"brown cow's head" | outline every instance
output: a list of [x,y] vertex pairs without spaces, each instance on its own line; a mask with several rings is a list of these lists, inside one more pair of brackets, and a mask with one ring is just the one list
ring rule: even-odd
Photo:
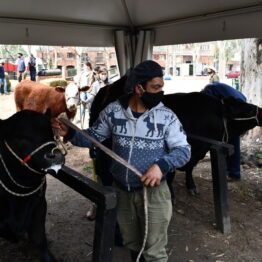
[[78,88],[76,84],[70,82],[66,88],[59,86],[55,87],[56,91],[65,93],[65,98],[67,109],[71,112],[75,111],[78,104],[79,105],[80,103],[80,92],[83,91],[87,91],[89,88],[90,87]]

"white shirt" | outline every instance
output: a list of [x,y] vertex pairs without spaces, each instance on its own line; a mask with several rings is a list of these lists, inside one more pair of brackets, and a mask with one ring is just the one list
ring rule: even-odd
[[82,71],[81,73],[76,75],[75,77],[74,75],[74,81],[77,85],[77,86],[81,88],[86,86],[90,86],[90,88],[93,82],[93,72],[91,71]]
[[93,84],[92,87],[92,91],[90,92],[90,96],[88,98],[86,102],[89,103],[93,102],[93,101],[95,97],[99,91],[100,89],[106,85],[103,81],[96,80]]

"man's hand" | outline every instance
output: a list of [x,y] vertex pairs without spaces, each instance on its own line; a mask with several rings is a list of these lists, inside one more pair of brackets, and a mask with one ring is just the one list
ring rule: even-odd
[[51,124],[55,134],[57,133],[61,136],[63,136],[67,135],[69,129],[68,128],[68,127],[56,118],[52,118],[51,120]]
[[149,186],[152,187],[160,185],[161,180],[163,175],[161,171],[161,170],[157,164],[153,164],[146,172],[141,179],[141,182],[144,183],[145,186]]

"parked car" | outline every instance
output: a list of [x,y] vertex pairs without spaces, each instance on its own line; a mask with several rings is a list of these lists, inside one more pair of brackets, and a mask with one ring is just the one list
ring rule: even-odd
[[231,71],[225,74],[227,75],[224,75],[228,78],[236,78],[240,76],[240,71]]
[[39,71],[38,72],[38,76],[48,76],[61,75],[62,73],[61,69],[43,69]]

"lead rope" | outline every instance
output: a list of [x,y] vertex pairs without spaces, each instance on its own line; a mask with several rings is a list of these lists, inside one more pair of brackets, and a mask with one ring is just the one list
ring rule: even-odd
[[[46,181],[45,177],[44,177],[40,185],[35,189],[30,192],[22,194],[23,193],[17,193],[11,190],[6,186],[5,185],[1,179],[0,178],[0,183],[3,188],[8,192],[13,195],[19,197],[26,197],[31,195],[35,193],[42,188],[42,187]],[[13,182],[13,183],[19,187],[24,188],[31,188],[29,187],[23,186],[16,182],[11,175],[5,163],[1,154],[0,153],[0,158],[5,170],[9,177]]]
[[[64,157],[65,156],[67,155],[67,150],[63,142],[62,143],[59,135],[58,133],[60,132],[56,129],[53,129],[54,137],[55,142],[56,140],[56,148],[55,146],[52,150],[52,154],[53,154],[55,150],[60,150],[60,151]],[[59,149],[59,145],[61,146]]]
[[[82,111],[83,115],[81,117],[81,121],[80,119],[81,123],[81,128],[83,131],[84,127],[85,116],[86,110],[86,104],[82,101],[80,104],[80,109],[82,104],[83,108],[83,113]],[[81,109],[80,112],[81,114]]]
[[5,144],[8,149],[13,155],[16,159],[18,159],[21,164],[25,166],[31,171],[37,174],[41,174],[42,175],[43,173],[36,170],[32,168],[26,163],[33,155],[44,147],[50,144],[55,144],[55,145],[57,144],[53,141],[48,142],[43,144],[40,146],[35,150],[28,155],[24,160],[22,159],[18,156],[17,155],[8,144],[5,140],[4,142]]
[[[227,143],[229,139],[228,131],[227,126],[227,121],[225,117],[223,117],[224,130],[225,132],[223,133],[222,142],[223,142]],[[224,106],[224,102],[223,99],[221,99],[221,102]]]
[[227,122],[226,118],[223,117],[224,131],[225,129],[225,131],[223,135],[222,142],[223,142],[227,143],[229,139],[228,131],[227,126]]
[[233,119],[238,121],[247,120],[255,119],[258,125],[259,125],[258,114],[259,116],[259,111],[258,106],[256,110],[256,115],[252,117],[242,118],[233,118]]
[[[24,160],[22,159],[18,156],[17,155],[8,144],[5,140],[4,142],[7,148],[13,155],[16,159],[18,159],[21,164],[25,166],[31,171],[35,173],[43,175],[43,173],[36,170],[30,167],[26,162],[30,160],[32,156],[44,147],[50,144],[57,144],[53,141],[50,141],[43,144],[36,149],[27,156]],[[0,183],[1,185],[6,191],[15,196],[22,197],[26,197],[31,195],[35,193],[42,188],[42,187],[46,181],[46,180],[45,176],[42,180],[42,181],[39,186],[30,192],[26,193],[17,193],[11,190],[5,185],[1,179],[0,178]],[[0,155],[1,161],[6,172],[13,183],[19,187],[24,189],[28,188],[28,189],[32,187],[28,187],[21,185],[15,181],[8,169],[5,163],[1,154]]]
[[6,165],[0,152],[0,158],[4,168],[9,177],[13,182],[13,183],[19,187],[26,189],[27,188],[32,188],[30,187],[24,186],[19,184],[19,183],[15,181],[13,177],[11,175],[7,167],[6,166]]
[[[112,158],[118,162],[132,171],[137,175],[142,178],[142,174],[135,168],[129,164],[129,163],[114,152],[108,148],[103,145],[95,139],[76,126],[68,120],[64,118],[60,118],[58,119],[62,122],[67,126],[68,126],[78,132],[93,143],[104,152]],[[139,262],[139,260],[144,250],[146,244],[148,232],[148,204],[147,189],[144,185],[143,190],[144,205],[145,223],[145,230],[143,242],[141,249],[135,262]]]
[[0,183],[5,190],[11,194],[18,197],[26,197],[31,195],[35,193],[42,188],[42,187],[46,181],[45,178],[44,178],[39,186],[34,190],[30,192],[24,194],[20,193],[18,193],[14,192],[7,188],[1,180],[0,178]]
[[[258,121],[259,109],[257,105],[256,109],[256,113],[255,116],[243,118],[233,118],[233,120],[239,121],[243,121],[255,119],[257,123],[258,127],[259,125],[259,119]],[[222,142],[226,142],[227,143],[229,139],[227,124],[227,121],[225,117],[223,117],[223,121],[225,132],[223,135]],[[224,102],[223,99],[221,99],[221,102],[224,106]]]

